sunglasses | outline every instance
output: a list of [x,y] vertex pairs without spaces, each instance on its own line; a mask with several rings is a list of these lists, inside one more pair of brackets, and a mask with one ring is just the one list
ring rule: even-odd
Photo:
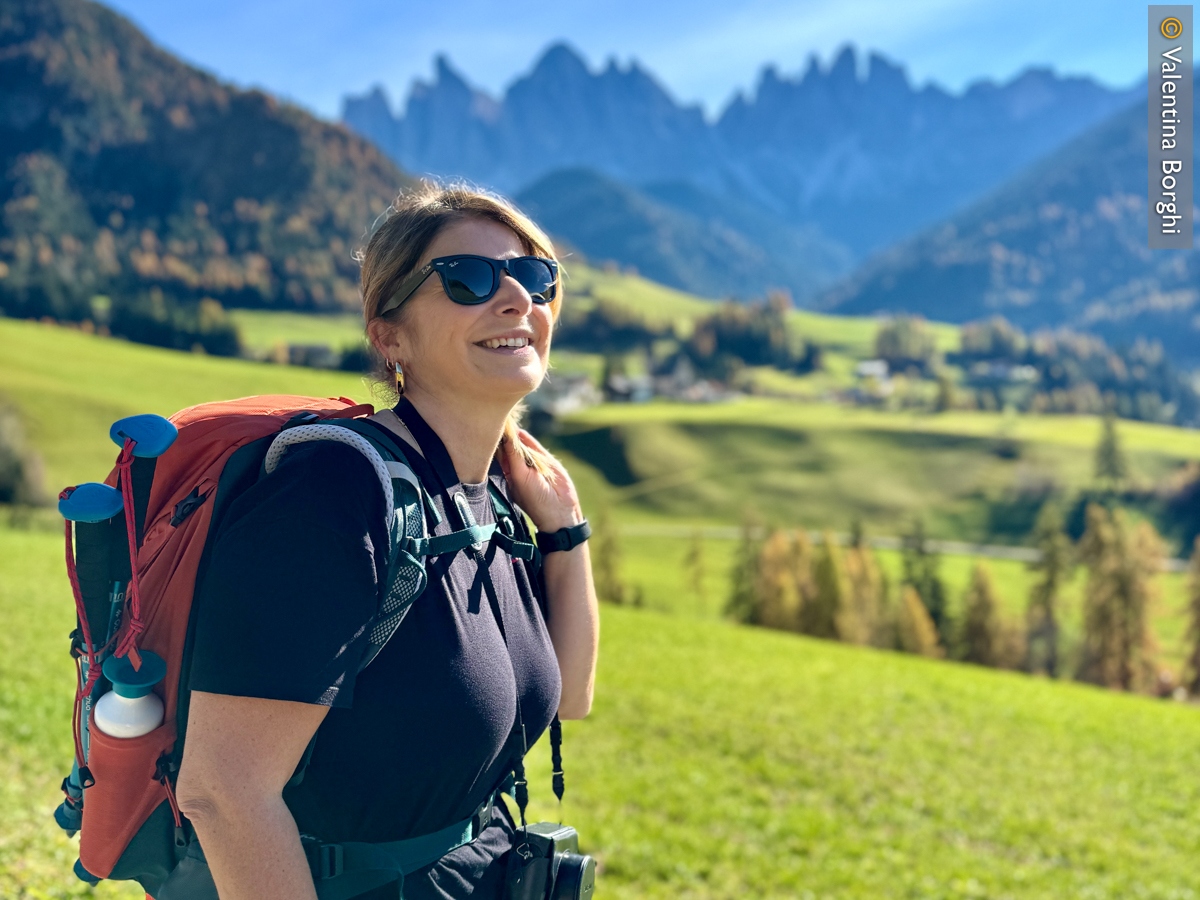
[[533,256],[520,257],[511,259],[496,259],[472,255],[455,255],[434,259],[407,277],[376,314],[381,316],[402,305],[435,271],[439,276],[446,294],[453,302],[465,305],[481,304],[491,299],[499,288],[502,274],[506,272],[529,293],[534,303],[543,304],[555,299],[558,267],[554,260]]

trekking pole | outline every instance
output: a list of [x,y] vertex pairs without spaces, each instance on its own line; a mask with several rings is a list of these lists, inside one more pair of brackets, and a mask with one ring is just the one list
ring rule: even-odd
[[122,512],[124,503],[121,492],[105,484],[88,483],[63,490],[57,506],[65,521],[66,535],[66,564],[76,604],[78,626],[73,634],[72,654],[77,662],[78,676],[76,696],[76,716],[74,724],[76,752],[70,775],[61,784],[67,799],[55,811],[55,820],[68,834],[78,830],[82,821],[83,790],[91,785],[91,776],[86,764],[89,745],[88,724],[93,702],[92,693],[98,678],[96,647],[92,638],[86,609],[80,591],[74,552],[74,528],[77,523],[97,523],[105,521]]

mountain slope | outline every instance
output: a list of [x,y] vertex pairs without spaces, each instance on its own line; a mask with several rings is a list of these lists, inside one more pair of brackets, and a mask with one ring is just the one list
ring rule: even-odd
[[850,252],[810,230],[800,229],[754,207],[719,198],[685,183],[661,183],[640,191],[592,170],[572,169],[551,173],[518,194],[515,200],[553,234],[561,236],[592,260],[613,260],[636,267],[641,275],[655,281],[707,297],[731,296],[745,299],[761,295],[771,288],[786,288],[799,299],[805,299],[849,269]]
[[0,205],[0,305],[10,314],[79,318],[89,313],[88,300],[95,293],[132,294],[158,288],[169,298],[213,297],[227,304],[349,309],[357,305],[357,267],[350,250],[406,180],[394,165],[363,139],[258,92],[233,89],[156,47],[128,21],[99,4],[77,0],[0,0]]
[[1200,266],[1194,252],[1146,249],[1146,108],[1144,102],[1110,118],[994,192],[972,208],[917,237],[880,255],[822,298],[820,306],[840,313],[859,314],[887,311],[917,312],[939,320],[960,322],[1000,313],[1027,329],[1065,325],[1096,332],[1120,343],[1139,337],[1158,339],[1181,362],[1200,365]]

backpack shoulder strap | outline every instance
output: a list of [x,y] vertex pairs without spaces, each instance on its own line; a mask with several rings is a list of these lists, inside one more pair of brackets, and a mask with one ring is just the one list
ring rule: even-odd
[[399,446],[368,424],[352,419],[340,419],[311,424],[300,424],[282,431],[273,441],[264,461],[264,471],[270,473],[277,466],[289,447],[311,441],[335,441],[352,447],[362,454],[371,465],[381,486],[385,502],[386,528],[389,538],[388,571],[375,617],[368,625],[368,643],[359,666],[359,672],[372,662],[398,628],[412,603],[426,586],[424,559],[403,550],[409,541],[426,539],[426,495],[419,479]]
[[510,501],[501,489],[495,476],[489,474],[488,483],[488,490],[498,525],[493,541],[513,557],[532,563],[535,570],[541,570],[541,556],[530,534],[524,513]]

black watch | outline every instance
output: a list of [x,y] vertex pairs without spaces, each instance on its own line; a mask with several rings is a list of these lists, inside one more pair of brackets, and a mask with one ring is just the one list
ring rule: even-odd
[[568,551],[586,541],[591,535],[591,528],[586,519],[581,523],[552,532],[538,532],[536,536],[536,544],[539,551],[543,554],[558,551]]

